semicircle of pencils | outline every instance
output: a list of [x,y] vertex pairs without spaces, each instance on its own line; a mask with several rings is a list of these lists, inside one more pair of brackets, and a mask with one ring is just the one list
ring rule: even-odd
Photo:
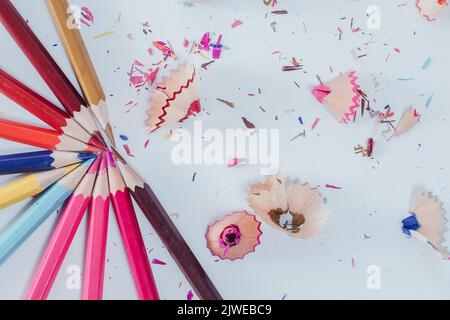
[[130,194],[116,165],[111,152],[108,152],[108,175],[111,197],[112,202],[122,239],[139,298],[142,300],[159,300],[159,295],[151,268],[142,236],[132,202]]
[[101,151],[98,148],[84,143],[68,136],[63,135],[53,130],[29,125],[4,119],[0,119],[0,138],[3,138],[12,141],[37,147],[42,149],[64,151],[76,151],[97,152]]
[[28,288],[25,299],[28,300],[46,300],[49,294],[57,275],[64,260],[79,226],[91,200],[92,191],[99,166],[102,158],[98,157],[91,166],[76,188],[66,204],[55,229],[36,270],[33,278]]
[[0,209],[3,209],[17,203],[34,196],[44,191],[54,183],[68,174],[80,166],[80,164],[76,164],[62,168],[38,173],[29,174],[0,187]]
[[32,30],[26,21],[20,14],[10,0],[2,0],[0,3],[0,21],[12,37],[39,74],[63,106],[69,115],[73,118],[87,131],[92,135],[104,146],[107,146],[97,128],[95,121],[90,111],[86,106],[87,104],[41,42]]
[[88,144],[101,148],[102,146],[95,137],[92,136],[65,112],[55,105],[1,69],[0,70],[0,92],[4,95],[54,129],[59,132]]
[[84,176],[95,159],[91,159],[83,163],[70,173],[54,184],[35,200],[35,202],[16,220],[3,232],[0,235],[0,265],[4,263],[37,228],[69,198],[80,181]]
[[96,157],[96,153],[84,152],[68,152],[44,150],[45,151],[30,152],[4,155],[0,155],[0,175],[5,175],[22,173],[39,172],[51,170],[82,162]]

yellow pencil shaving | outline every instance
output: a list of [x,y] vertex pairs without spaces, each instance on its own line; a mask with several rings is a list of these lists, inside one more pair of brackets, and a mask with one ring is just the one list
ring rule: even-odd
[[103,33],[102,33],[94,37],[94,39],[98,39],[106,36],[111,35],[115,32],[111,31],[108,31]]

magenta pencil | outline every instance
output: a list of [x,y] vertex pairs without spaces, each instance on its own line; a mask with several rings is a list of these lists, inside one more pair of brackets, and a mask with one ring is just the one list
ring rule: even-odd
[[159,296],[147,254],[133,206],[130,194],[110,152],[108,152],[108,175],[111,197],[122,239],[139,297],[142,300],[159,300]]
[[55,279],[63,262],[81,221],[91,200],[91,196],[96,176],[100,163],[100,157],[98,157],[83,178],[68,201],[51,238],[42,257],[26,295],[26,300],[43,300],[47,299]]
[[103,296],[103,288],[106,250],[110,200],[109,186],[107,172],[107,156],[103,153],[101,163],[93,190],[91,203],[89,211],[88,233],[87,237],[85,258],[84,275],[82,297],[83,300],[102,300]]

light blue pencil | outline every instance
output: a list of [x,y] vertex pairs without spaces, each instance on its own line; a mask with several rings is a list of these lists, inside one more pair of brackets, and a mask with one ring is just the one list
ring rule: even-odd
[[95,159],[90,159],[82,164],[76,169],[57,182],[39,197],[27,211],[23,214],[5,231],[0,236],[0,265],[4,263],[27,238],[54,212],[68,199]]

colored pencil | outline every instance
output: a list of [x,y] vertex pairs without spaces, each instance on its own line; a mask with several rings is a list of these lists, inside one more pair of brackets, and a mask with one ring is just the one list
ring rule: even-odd
[[99,147],[101,146],[94,137],[93,137],[65,112],[43,97],[1,69],[0,70],[0,92],[13,101],[57,131],[71,137],[86,143]]
[[62,135],[53,130],[43,128],[24,124],[4,119],[0,119],[0,138],[2,138],[16,142],[33,146],[48,150],[67,151],[75,151],[98,152],[98,148],[84,143],[68,136]]
[[0,3],[0,20],[10,34],[49,87],[68,113],[86,130],[104,144],[104,142],[96,126],[96,124],[84,100],[66,76],[34,33],[28,24],[19,13],[10,0],[2,0]]
[[46,150],[44,151],[31,152],[16,154],[0,155],[0,175],[4,175],[22,173],[47,171],[63,167],[88,160],[97,156],[95,153],[83,152],[72,152],[52,151]]
[[222,300],[222,297],[181,235],[149,185],[133,170],[119,154],[115,152],[117,163],[127,186],[130,192],[170,253],[200,299],[207,300]]
[[131,199],[130,195],[113,158],[111,153],[108,151],[108,176],[111,195],[111,199],[116,216],[122,239],[139,297],[142,300],[159,300],[159,296],[150,265],[147,254]]
[[94,67],[80,32],[78,28],[68,28],[67,25],[69,6],[68,0],[47,0],[47,4],[59,33],[60,37],[65,48],[73,69],[77,77],[79,84],[90,107],[93,113],[108,137],[111,143],[115,146],[115,142],[109,118],[106,101],[106,97]]
[[0,265],[4,263],[27,238],[53,213],[67,200],[74,190],[91,165],[94,159],[90,159],[79,166],[74,170],[56,183],[43,193],[24,214],[23,214],[0,235]]
[[57,225],[40,261],[33,278],[28,288],[25,299],[28,300],[46,300],[75,235],[91,200],[92,191],[101,159],[99,156],[91,166],[74,191],[67,203],[60,217]]
[[88,231],[86,244],[84,273],[82,295],[82,300],[102,300],[103,296],[103,289],[106,251],[110,202],[110,198],[107,171],[107,156],[103,154],[102,162],[100,166],[93,191],[91,203],[89,210]]
[[0,209],[5,208],[29,198],[34,196],[42,192],[54,183],[69,173],[77,168],[81,164],[75,164],[73,165],[62,168],[44,172],[31,174],[19,179],[13,181],[1,187],[0,188]]

